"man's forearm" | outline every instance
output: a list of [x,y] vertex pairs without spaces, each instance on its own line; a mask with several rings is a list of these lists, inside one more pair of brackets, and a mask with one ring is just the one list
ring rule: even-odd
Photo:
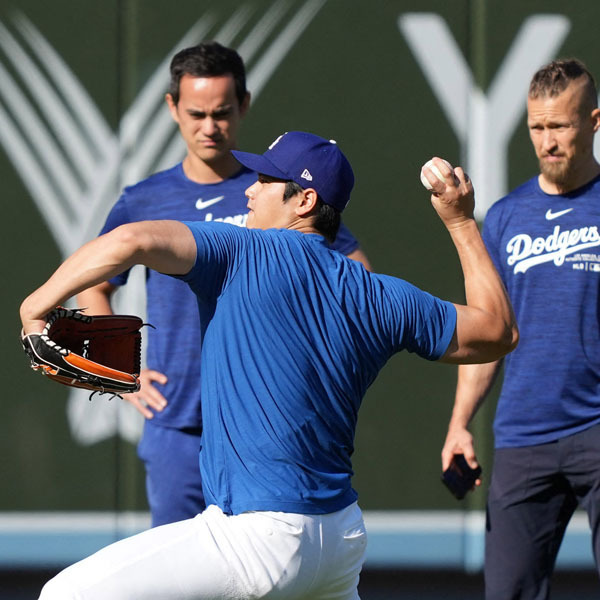
[[458,370],[458,378],[455,397],[455,401],[450,422],[450,427],[457,426],[466,428],[487,396],[495,380],[500,368],[502,361],[499,360],[489,363],[466,365],[459,365]]
[[146,221],[122,226],[86,244],[67,259],[50,278],[47,282],[26,298],[21,307],[21,317],[25,332],[40,331],[43,326],[45,315],[58,304],[61,304],[74,295],[88,288],[106,281],[136,264],[143,264],[160,272],[178,274],[186,273],[193,267],[196,256],[196,247],[193,235],[184,224],[173,221]]
[[116,230],[86,244],[65,260],[62,264],[48,280],[25,300],[21,306],[21,317],[27,333],[27,323],[43,320],[46,314],[56,306],[63,303],[75,294],[95,285],[103,282],[135,264],[135,259],[137,252],[137,247],[131,235],[128,240]]
[[501,360],[490,363],[471,365],[459,365],[458,381],[454,405],[445,441],[441,452],[442,466],[443,471],[448,468],[456,454],[462,454],[473,469],[477,466],[477,460],[475,452],[473,436],[468,429],[469,424],[487,395],[499,370]]

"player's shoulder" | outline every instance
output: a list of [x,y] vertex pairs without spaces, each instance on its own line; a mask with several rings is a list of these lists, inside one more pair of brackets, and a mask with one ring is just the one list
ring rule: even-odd
[[123,191],[123,195],[127,197],[134,197],[147,194],[150,191],[154,191],[165,186],[171,186],[178,181],[183,181],[183,173],[182,164],[178,163],[177,165],[165,170],[157,172],[134,184],[126,186]]
[[256,256],[269,257],[268,261],[277,262],[291,262],[297,265],[302,263],[310,270],[310,264],[317,263],[323,266],[332,268],[337,259],[350,260],[336,250],[332,250],[326,239],[321,234],[304,232],[293,229],[280,228],[260,229],[244,229],[244,241],[247,245],[249,253]]
[[600,192],[600,174],[599,174],[583,185],[575,190],[569,193],[568,196],[577,198],[581,196],[597,196]]
[[378,290],[387,294],[392,293],[395,295],[411,295],[418,289],[416,286],[402,278],[387,274],[368,272],[367,271],[366,280],[373,289]]
[[494,203],[487,212],[486,219],[490,219],[498,218],[503,214],[510,212],[517,207],[522,206],[523,202],[531,199],[540,196],[541,192],[538,181],[538,176],[536,175],[518,186]]
[[510,205],[520,201],[525,198],[542,195],[541,189],[539,185],[539,176],[535,175],[516,187],[498,201],[495,205],[502,206]]
[[218,221],[194,221],[184,220],[183,223],[190,229],[196,240],[197,245],[206,243],[215,244],[233,244],[248,243],[256,234],[256,232],[262,230],[249,230],[243,227],[229,223]]

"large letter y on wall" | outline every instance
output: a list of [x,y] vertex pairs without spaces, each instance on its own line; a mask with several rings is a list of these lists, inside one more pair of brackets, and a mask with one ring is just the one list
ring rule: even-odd
[[435,13],[407,13],[399,17],[398,25],[456,134],[461,146],[462,161],[475,185],[477,195],[476,216],[481,221],[492,204],[507,192],[508,170],[507,152],[511,137],[525,109],[529,82],[536,70],[555,56],[570,28],[570,19],[561,15],[533,15],[525,20],[486,93],[478,87],[470,69],[445,21]]

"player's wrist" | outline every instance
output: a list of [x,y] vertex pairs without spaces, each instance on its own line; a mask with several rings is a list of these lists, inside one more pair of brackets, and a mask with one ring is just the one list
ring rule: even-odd
[[22,336],[42,333],[45,326],[45,321],[41,320],[28,320],[26,321],[22,321]]
[[28,335],[34,333],[39,333],[43,330],[45,323],[44,315],[39,314],[34,308],[33,303],[27,299],[22,304],[20,308],[20,317],[22,325],[22,330],[25,335]]
[[460,414],[462,415],[457,415],[451,418],[448,427],[448,433],[468,432],[468,426],[471,418],[467,415]]
[[456,237],[461,240],[464,238],[464,241],[473,240],[481,240],[481,235],[476,221],[472,215],[464,214],[445,218],[443,220],[445,226],[451,235]]

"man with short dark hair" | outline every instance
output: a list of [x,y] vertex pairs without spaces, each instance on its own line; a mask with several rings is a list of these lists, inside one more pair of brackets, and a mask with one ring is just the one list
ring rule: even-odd
[[[247,212],[244,190],[255,180],[255,174],[243,167],[232,157],[231,150],[236,148],[240,125],[249,108],[250,94],[247,90],[244,64],[237,52],[216,42],[205,43],[179,51],[172,59],[170,67],[171,79],[166,101],[188,150],[183,162],[126,189],[109,215],[101,233],[105,233],[120,225],[134,221],[160,219],[221,221],[241,226],[246,224]],[[200,388],[196,381],[201,368],[200,354],[195,350],[212,312],[208,306],[198,313],[194,296],[182,282],[149,269],[146,280],[148,321],[155,327],[148,332],[147,368],[141,374],[142,391],[124,396],[146,419],[138,454],[145,464],[147,496],[154,526],[192,517],[205,508],[197,458],[202,430]],[[110,297],[115,290],[127,282],[127,272],[82,293],[78,298],[78,305],[86,308],[89,315],[111,313]],[[367,259],[358,247],[358,242],[345,227],[336,240],[331,240],[335,249],[368,265]]]
[[[506,359],[503,385],[494,422],[495,454],[487,507],[485,566],[486,599],[491,600],[540,600],[549,598],[550,580],[565,529],[577,505],[587,510],[593,534],[594,555],[600,568],[600,318],[598,310],[600,303],[600,166],[593,156],[593,141],[600,124],[594,78],[579,60],[558,60],[540,68],[531,81],[527,103],[529,135],[539,162],[541,172],[492,206],[484,222],[484,240],[512,300],[521,332],[519,348]],[[472,437],[466,427],[489,391],[500,365],[500,361],[487,365],[460,366],[455,404],[442,454],[443,469],[447,468],[454,454],[463,454],[472,467],[477,465]]]
[[[324,236],[333,219],[319,219],[325,211],[338,216],[348,203],[354,180],[352,168],[335,142],[305,132],[289,132],[278,138],[262,156],[234,151],[235,158],[259,175],[246,192],[250,209],[247,229],[220,223],[152,221],[124,225],[86,245],[65,261],[53,276],[21,304],[21,318],[25,334],[42,331],[48,311],[75,293],[138,263],[186,281],[201,304],[214,309],[202,345],[202,410],[205,427],[200,462],[208,509],[195,518],[155,528],[110,546],[60,573],[42,589],[41,600],[126,600],[149,597],[198,600],[280,598],[288,600],[358,600],[357,585],[366,545],[364,524],[351,483],[353,444],[358,412],[364,394],[388,359],[403,349],[427,359],[458,363],[495,360],[514,348],[518,335],[510,303],[485,248],[473,215],[473,187],[463,171],[435,158],[441,180],[428,167],[422,170],[433,188],[431,201],[454,241],[464,273],[467,305],[456,305],[440,300],[400,279],[373,273],[329,248]],[[286,200],[282,199],[290,180],[301,189]]]

